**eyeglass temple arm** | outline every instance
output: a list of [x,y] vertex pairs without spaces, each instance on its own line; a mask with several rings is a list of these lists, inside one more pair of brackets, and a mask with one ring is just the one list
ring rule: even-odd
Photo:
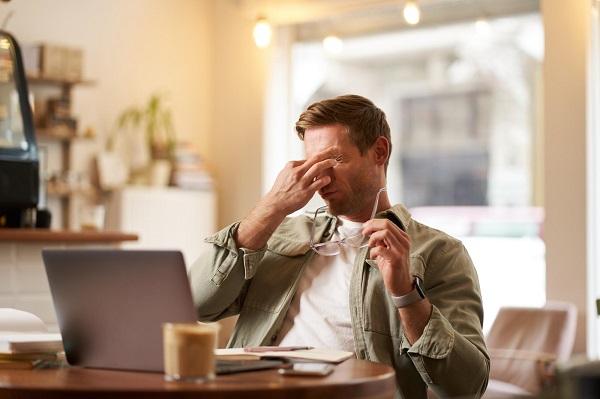
[[373,209],[372,214],[370,219],[373,219],[377,212],[378,203],[381,192],[386,191],[387,191],[386,187],[382,187],[378,192],[376,196],[375,204]]
[[327,208],[327,206],[321,206],[323,207],[319,207],[315,212],[315,216],[314,214],[311,232],[310,241],[310,247],[313,248],[314,246],[314,234],[316,222],[316,218],[318,213],[323,209]]

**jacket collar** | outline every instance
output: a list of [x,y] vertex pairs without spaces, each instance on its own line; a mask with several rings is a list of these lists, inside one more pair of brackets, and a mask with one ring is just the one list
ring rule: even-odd
[[403,231],[407,231],[410,224],[411,218],[411,214],[405,206],[401,204],[397,204],[385,211],[378,213],[375,217],[383,217],[387,218],[391,220],[400,227]]

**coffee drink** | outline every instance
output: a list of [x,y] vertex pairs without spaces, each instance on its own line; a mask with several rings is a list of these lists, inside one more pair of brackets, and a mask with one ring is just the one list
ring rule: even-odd
[[215,378],[215,358],[214,351],[217,345],[218,325],[211,325],[192,323],[164,323],[163,328],[164,362],[165,379],[169,381],[204,382]]

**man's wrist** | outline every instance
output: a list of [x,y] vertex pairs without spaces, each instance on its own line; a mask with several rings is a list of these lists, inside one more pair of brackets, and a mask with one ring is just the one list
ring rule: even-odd
[[408,306],[425,298],[425,294],[420,285],[421,281],[419,277],[415,277],[413,281],[413,290],[409,293],[405,295],[401,296],[397,296],[391,295],[391,298],[394,304],[398,308],[402,308]]

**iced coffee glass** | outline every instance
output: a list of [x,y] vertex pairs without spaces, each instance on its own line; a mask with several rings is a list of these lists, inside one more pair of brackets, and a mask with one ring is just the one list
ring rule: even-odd
[[216,362],[214,352],[216,348],[219,328],[218,324],[182,323],[163,323],[163,332],[164,362],[165,380],[170,381],[176,381],[196,383],[206,382],[215,378],[215,366]]

